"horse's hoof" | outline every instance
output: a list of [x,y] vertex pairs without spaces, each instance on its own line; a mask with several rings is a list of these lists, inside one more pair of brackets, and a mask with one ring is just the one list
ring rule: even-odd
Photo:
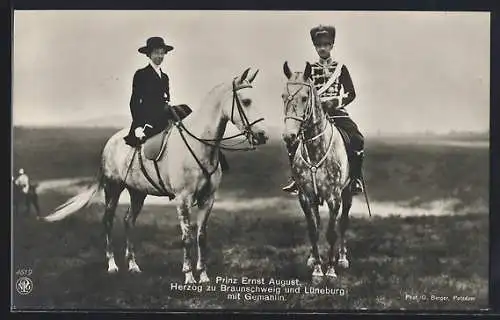
[[210,281],[210,279],[207,274],[206,271],[202,271],[200,274],[199,281],[199,283],[209,283]]
[[311,284],[314,286],[319,286],[323,283],[324,279],[324,276],[317,276],[313,275],[311,280]]
[[336,279],[337,277],[337,275],[333,266],[330,266],[327,271],[326,274],[326,276],[332,279]]
[[116,274],[118,271],[118,267],[116,266],[109,266],[107,271],[109,275],[110,274]]
[[340,268],[347,269],[349,268],[349,261],[346,259],[339,259],[338,261],[338,265]]
[[137,268],[129,268],[129,272],[132,274],[140,274],[142,272],[139,267],[135,267]]
[[312,275],[314,277],[323,277],[324,275],[322,268],[321,270],[321,265],[317,264],[318,265],[315,265]]
[[315,264],[316,260],[311,256],[307,259],[307,262],[306,263],[309,268],[312,268]]
[[183,283],[188,284],[195,284],[196,282],[196,281],[192,273],[193,272],[187,272],[185,275],[185,282]]
[[114,274],[118,272],[118,267],[115,262],[113,257],[108,262],[108,271],[107,269],[108,274]]
[[140,268],[139,267],[136,262],[132,261],[130,261],[129,264],[129,269],[128,269],[130,273],[137,274],[142,272]]

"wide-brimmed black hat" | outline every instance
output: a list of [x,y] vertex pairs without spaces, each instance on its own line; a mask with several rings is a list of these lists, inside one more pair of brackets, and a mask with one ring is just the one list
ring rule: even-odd
[[164,48],[166,52],[170,51],[174,49],[173,46],[172,46],[165,44],[165,42],[163,38],[159,37],[149,37],[151,38],[147,39],[146,46],[144,46],[138,49],[139,53],[146,54],[154,49],[160,48]]

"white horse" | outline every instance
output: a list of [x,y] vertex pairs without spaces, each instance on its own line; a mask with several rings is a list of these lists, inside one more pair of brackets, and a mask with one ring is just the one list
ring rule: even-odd
[[[126,246],[125,255],[130,273],[141,272],[136,259],[131,233],[147,195],[176,197],[178,201],[177,211],[181,229],[184,251],[183,271],[185,275],[185,283],[196,283],[193,271],[194,258],[190,253],[197,241],[197,259],[196,268],[199,273],[199,282],[209,282],[206,264],[207,222],[214,203],[214,193],[218,190],[223,172],[219,163],[219,153],[221,146],[228,121],[232,121],[251,145],[251,150],[255,149],[254,145],[265,144],[268,138],[264,130],[256,123],[264,118],[252,121],[255,111],[249,89],[259,70],[249,75],[250,67],[240,76],[235,78],[229,83],[223,83],[213,88],[203,102],[203,106],[184,120],[176,122],[176,126],[166,139],[163,151],[156,161],[143,159],[140,149],[134,148],[126,144],[123,138],[128,133],[128,129],[123,129],[112,136],[107,142],[102,153],[101,164],[97,182],[86,191],[70,199],[45,218],[48,222],[60,220],[86,206],[100,189],[104,189],[105,197],[105,210],[103,219],[106,235],[106,256],[108,260],[108,273],[118,272],[114,257],[111,235],[116,208],[121,192],[125,189],[129,191],[131,204],[125,218]],[[191,208],[197,205],[199,209],[197,219],[197,233],[195,239],[191,224]]]

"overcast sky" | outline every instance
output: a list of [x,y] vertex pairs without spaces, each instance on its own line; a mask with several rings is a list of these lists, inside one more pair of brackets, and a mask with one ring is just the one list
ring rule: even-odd
[[13,122],[19,125],[47,125],[92,121],[97,125],[118,122],[127,125],[132,78],[135,71],[147,64],[147,58],[136,51],[151,36],[161,36],[176,49],[167,55],[163,65],[171,80],[171,94],[173,103],[187,103],[196,111],[207,92],[215,85],[241,73],[247,67],[259,68],[261,72],[255,82],[255,96],[269,126],[282,124],[282,102],[280,97],[285,79],[281,68],[286,59],[293,70],[303,69],[306,61],[318,60],[309,36],[309,29],[318,24],[333,24],[337,29],[337,39],[333,53],[335,58],[347,65],[356,88],[357,99],[347,108],[364,133],[385,132],[410,132],[430,130],[440,132],[455,130],[487,130],[489,126],[489,100],[490,20],[489,13],[431,12],[333,12],[205,11],[16,11],[14,16],[13,89]]

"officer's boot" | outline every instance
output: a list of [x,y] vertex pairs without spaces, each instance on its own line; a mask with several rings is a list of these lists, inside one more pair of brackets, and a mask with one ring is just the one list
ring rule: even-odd
[[351,191],[354,195],[362,193],[364,191],[363,187],[362,178],[362,169],[364,154],[363,150],[358,151],[354,151],[351,157],[351,170],[350,175],[352,180],[351,185]]
[[[296,183],[292,177],[290,176],[288,183],[282,188],[283,191],[288,192],[292,194],[296,194],[298,193],[298,189],[297,188]],[[298,143],[294,142],[296,143],[287,144],[288,154],[290,165],[291,166],[293,165],[293,161],[295,157],[296,152],[298,145]]]

